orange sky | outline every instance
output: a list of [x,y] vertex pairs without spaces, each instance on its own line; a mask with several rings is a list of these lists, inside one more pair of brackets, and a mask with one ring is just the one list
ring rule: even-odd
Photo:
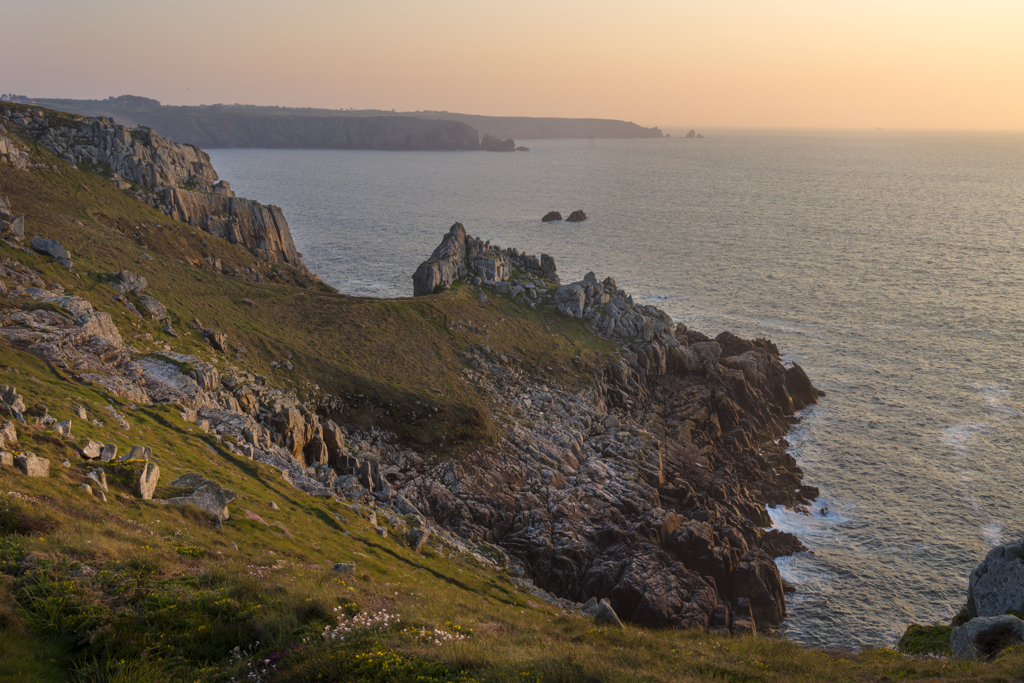
[[618,118],[660,127],[716,127],[1024,129],[1024,0],[862,0],[858,1],[752,0],[683,1],[679,0],[470,2],[462,0],[351,2],[320,0],[180,0],[164,4],[118,0],[6,0],[0,91],[39,97],[99,98],[128,93],[157,98],[166,104],[243,103],[340,108],[427,109],[479,114]]

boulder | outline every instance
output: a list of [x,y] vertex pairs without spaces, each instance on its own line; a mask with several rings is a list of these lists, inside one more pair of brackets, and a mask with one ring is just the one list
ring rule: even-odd
[[0,451],[0,466],[5,468],[14,466],[14,456],[12,453],[5,451]]
[[226,489],[212,481],[207,481],[197,488],[192,494],[168,499],[160,499],[156,502],[173,505],[191,505],[214,515],[220,524],[229,519],[229,513],[227,505],[239,497],[236,492]]
[[104,462],[111,461],[116,457],[117,451],[117,446],[114,444],[105,444],[101,450],[99,459]]
[[82,456],[88,459],[96,459],[100,457],[102,452],[103,447],[100,443],[90,440],[88,440],[80,452]]
[[550,211],[541,218],[542,222],[562,221],[562,215],[557,211]]
[[216,350],[224,352],[227,352],[228,348],[227,335],[215,330],[202,329],[203,336],[210,345]]
[[566,218],[566,222],[582,222],[587,220],[588,218],[583,210],[575,210]]
[[426,529],[414,529],[408,533],[409,546],[417,555],[421,553],[429,540],[430,534]]
[[608,624],[623,629],[624,625],[606,597],[599,602],[594,613],[594,619],[596,623],[603,624]]
[[972,572],[969,578],[967,609],[969,617],[987,617],[1003,615],[1011,610],[1024,612],[1024,538],[999,546],[990,551],[985,558]]
[[139,298],[141,302],[150,314],[154,320],[160,321],[166,319],[168,315],[167,308],[159,300],[147,295],[141,295]]
[[70,270],[73,266],[70,254],[58,241],[36,237],[32,239],[30,244],[33,250],[51,256],[56,261],[60,263]]
[[14,218],[5,226],[5,234],[20,241],[24,238],[25,226],[25,217],[22,215]]
[[108,491],[108,486],[105,472],[102,468],[98,468],[89,472],[88,472],[86,476],[93,481],[97,489],[105,492]]
[[336,563],[330,568],[334,572],[343,575],[349,575],[354,574],[356,567],[356,563],[353,561],[348,562]]
[[27,476],[36,477],[47,477],[49,473],[50,460],[38,457],[31,453],[26,453],[14,456],[14,464],[21,472]]
[[210,480],[197,473],[187,473],[169,482],[168,486],[175,487],[197,489]]
[[123,294],[134,293],[141,293],[147,287],[148,283],[145,277],[133,272],[123,270],[115,275],[115,279],[114,288]]
[[955,658],[984,660],[993,658],[1007,647],[1024,643],[1024,621],[1014,615],[999,615],[1001,616],[975,617],[962,626],[953,628],[950,637],[950,644]]
[[71,436],[71,419],[56,424],[53,428],[55,432],[61,435],[66,436]]
[[123,460],[143,460],[147,461],[151,458],[152,454],[151,448],[139,445],[134,445],[129,453],[123,457]]
[[148,500],[152,499],[159,477],[159,468],[155,463],[147,462],[139,471],[137,480],[134,485],[133,490],[136,496],[144,500]]

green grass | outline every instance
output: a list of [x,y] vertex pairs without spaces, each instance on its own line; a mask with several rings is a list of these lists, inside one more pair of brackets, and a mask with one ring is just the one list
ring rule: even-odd
[[[130,405],[0,339],[0,382],[18,387],[29,407],[41,402],[57,420],[72,418],[72,437],[64,438],[41,426],[20,426],[18,449],[51,459],[50,477],[38,479],[0,468],[0,681],[244,681],[255,670],[263,681],[743,681],[1010,680],[1024,671],[1024,652],[1013,648],[990,664],[959,663],[880,650],[849,653],[808,650],[781,639],[723,638],[695,632],[597,627],[589,619],[567,615],[515,587],[508,572],[432,539],[419,555],[410,550],[399,527],[384,538],[344,503],[306,496],[282,480],[278,470],[236,456],[181,417],[179,406]],[[0,192],[10,196],[15,211],[28,215],[28,235],[55,237],[73,252],[79,278],[42,258],[0,245],[0,257],[18,259],[113,316],[128,344],[142,354],[192,353],[225,369],[233,363],[302,392],[354,396],[342,418],[393,429],[409,440],[451,455],[494,438],[502,428],[487,411],[487,401],[459,379],[466,347],[481,344],[522,357],[524,371],[567,386],[583,386],[612,349],[575,322],[489,294],[485,304],[465,285],[438,296],[392,301],[348,298],[290,274],[288,283],[250,283],[189,265],[213,254],[234,268],[255,263],[243,250],[165,218],[98,177],[52,162],[63,171],[21,173],[0,165]],[[74,451],[87,439],[116,444],[122,454],[136,444],[150,446],[161,473],[156,498],[182,494],[165,483],[194,471],[240,493],[223,528],[201,510],[138,500],[130,493],[138,463],[105,463],[109,498],[105,504],[79,487],[98,463],[85,462]],[[154,320],[136,318],[115,302],[105,274],[127,268],[145,274],[152,294],[169,306],[181,338],[171,339]],[[397,626],[332,642],[321,637],[326,626],[383,610],[401,616]],[[249,349],[243,357],[215,353],[189,325],[194,316]],[[470,636],[438,646],[416,634],[436,629]],[[414,424],[403,415],[418,401],[439,409]],[[105,412],[110,404],[132,425],[126,432]],[[329,567],[355,561],[355,576],[338,576]],[[75,405],[83,405],[99,424],[74,418]],[[294,371],[269,366],[290,353]],[[472,320],[480,335],[454,321]]]

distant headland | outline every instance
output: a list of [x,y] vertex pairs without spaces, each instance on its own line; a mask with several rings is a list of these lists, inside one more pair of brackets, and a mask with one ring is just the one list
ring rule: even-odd
[[159,101],[139,96],[123,95],[102,100],[51,99],[16,96],[17,100],[79,115],[110,117],[122,125],[149,127],[168,139],[205,148],[375,149],[392,150],[462,150],[515,151],[514,139],[660,138],[664,135],[659,128],[646,128],[630,122],[609,119],[508,117],[470,115],[438,111],[399,112],[378,110],[337,110],[246,105],[163,106]]

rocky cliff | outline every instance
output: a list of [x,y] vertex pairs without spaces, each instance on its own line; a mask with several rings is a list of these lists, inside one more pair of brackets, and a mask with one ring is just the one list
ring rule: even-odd
[[[646,625],[740,630],[775,625],[785,616],[784,585],[771,558],[803,549],[796,537],[773,530],[764,505],[801,505],[817,497],[817,489],[801,485],[802,473],[781,440],[800,409],[817,401],[819,395],[799,366],[783,364],[777,348],[767,340],[746,341],[726,332],[712,340],[673,322],[667,314],[651,306],[638,305],[609,278],[601,281],[591,272],[581,282],[559,285],[552,260],[546,274],[537,259],[472,238],[458,222],[413,277],[417,296],[442,291],[460,277],[532,307],[550,306],[567,318],[584,319],[594,332],[615,340],[622,354],[587,395],[573,394],[530,381],[516,357],[492,355],[484,345],[468,351],[473,367],[465,377],[490,395],[514,426],[501,445],[439,470],[402,471],[397,492],[417,508],[469,538],[499,544],[539,586],[569,601],[608,598],[619,616]],[[385,464],[415,461],[411,454],[397,450],[380,456]],[[495,262],[509,263],[510,268],[491,268]]]
[[286,264],[308,273],[293,242],[287,222],[279,208],[236,197],[225,182],[220,182],[207,154],[195,146],[171,142],[149,128],[130,129],[107,118],[88,118],[62,115],[34,108],[16,107],[3,110],[3,122],[0,126],[0,154],[19,168],[29,168],[29,156],[23,145],[4,133],[6,125],[20,129],[53,154],[76,166],[82,166],[108,175],[113,183],[175,219],[203,229],[215,236],[246,247],[258,258],[268,262]]

